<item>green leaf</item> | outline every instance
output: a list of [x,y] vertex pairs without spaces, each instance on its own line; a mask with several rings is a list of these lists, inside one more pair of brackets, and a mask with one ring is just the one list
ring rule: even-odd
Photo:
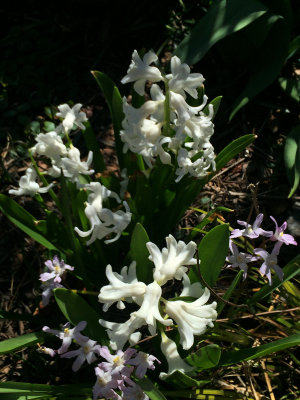
[[45,232],[45,221],[40,221],[36,220],[33,216],[17,203],[13,200],[6,196],[0,193],[0,209],[9,219],[12,222],[19,228],[36,241],[44,246],[50,250],[54,250],[58,251],[57,247],[52,243],[45,238],[40,232],[41,228]]
[[170,385],[175,388],[181,389],[195,387],[201,387],[208,383],[208,381],[204,381],[202,380],[200,381],[193,378],[189,376],[178,370],[177,370],[165,379],[165,381]]
[[[260,21],[263,25],[264,29],[269,29],[267,37],[257,51],[248,67],[250,74],[250,76],[244,88],[234,104],[229,120],[233,118],[236,113],[256,95],[273,82],[278,77],[288,53],[289,33],[290,35],[289,28],[287,21],[280,15],[275,15],[271,13],[268,13],[268,21]],[[260,60],[258,64],[257,60]]]
[[85,125],[86,128],[83,134],[84,139],[87,146],[88,150],[93,152],[93,162],[92,164],[96,172],[101,172],[105,170],[105,165],[103,157],[101,152],[100,151],[99,143],[97,141],[94,131],[91,126],[89,122],[86,122]]
[[299,103],[300,99],[300,83],[298,79],[292,78],[284,78],[282,77],[278,79],[278,80],[281,87],[286,94],[298,103]]
[[286,349],[292,347],[300,345],[300,333],[287,337],[256,347],[249,348],[240,350],[233,352],[224,352],[221,356],[219,366],[225,366],[239,363],[240,362],[255,359],[266,356],[266,355]]
[[216,172],[223,168],[226,164],[243,150],[255,140],[257,136],[253,134],[249,134],[241,137],[233,141],[222,150],[217,156],[215,160],[216,164]]
[[267,7],[257,0],[243,2],[242,8],[239,0],[223,0],[211,6],[205,16],[200,19],[191,31],[176,48],[175,53],[182,61],[190,64],[194,64],[202,59],[211,47],[219,41],[227,36],[244,28],[263,15],[267,12]]
[[143,379],[138,380],[138,384],[146,394],[152,400],[167,400],[166,398],[159,390],[148,378],[144,377]]
[[291,58],[291,57],[299,51],[300,47],[300,35],[296,37],[290,42],[289,47],[288,55],[287,59]]
[[[229,224],[223,224],[215,227],[206,234],[201,241],[198,247],[198,251],[200,263],[200,269],[201,275],[207,284],[211,286],[215,284],[223,266],[228,253],[229,243]],[[198,273],[198,269],[195,264],[190,271],[189,276],[192,282],[199,281]]]
[[87,321],[87,326],[84,331],[88,337],[99,342],[101,344],[106,346],[109,342],[104,328],[100,325],[98,321],[101,316],[79,295],[71,291],[63,288],[59,288],[54,290],[55,299],[60,309],[69,322],[76,326],[80,321]]
[[91,394],[91,387],[84,384],[74,384],[59,385],[37,384],[22,382],[12,382],[8,381],[4,382],[0,382],[0,393],[4,393],[7,395],[18,395],[22,397],[15,397],[15,399],[24,399],[24,400],[36,398],[47,398],[62,395],[64,399],[70,396],[74,399],[73,395],[77,396],[76,395],[84,399],[90,398]]
[[125,167],[124,160],[124,156],[122,150],[123,146],[122,142],[120,138],[120,131],[122,128],[122,121],[124,118],[123,108],[122,103],[122,99],[118,89],[114,82],[105,74],[101,72],[97,71],[91,71],[101,89],[108,105],[111,116],[114,129],[114,133],[117,153],[120,169],[122,169]]
[[149,252],[145,244],[150,241],[147,233],[143,226],[139,223],[137,223],[133,231],[131,239],[130,248],[130,255],[131,259],[136,261],[137,267],[137,276],[138,280],[143,282],[147,284],[153,282],[153,265],[149,259]]
[[279,281],[281,280],[276,276],[272,278],[272,285],[267,284],[264,286],[256,293],[249,299],[248,304],[250,305],[255,304],[268,296],[275,290],[283,285],[283,284],[299,274],[300,274],[300,254],[297,256],[286,265],[283,269],[284,274],[283,281]]
[[201,348],[194,353],[186,357],[185,360],[186,361],[191,365],[197,367],[198,371],[200,368],[201,370],[206,369],[212,368],[218,365],[220,359],[221,353],[220,347],[218,345],[214,344],[210,344],[206,346]]
[[299,147],[300,141],[300,125],[298,125],[294,128],[293,128],[286,138],[284,150],[284,161],[286,169],[286,173],[290,183],[292,187],[290,193],[288,197],[290,197],[293,195],[299,184],[300,176],[300,145]]
[[37,332],[35,333],[31,333],[20,336],[13,338],[1,341],[0,344],[0,354],[4,354],[19,350],[25,347],[32,346],[36,345],[38,343],[42,343],[44,342],[45,334],[42,332]]

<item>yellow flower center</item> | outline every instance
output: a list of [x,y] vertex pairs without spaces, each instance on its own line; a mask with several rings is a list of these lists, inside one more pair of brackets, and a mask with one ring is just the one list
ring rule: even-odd
[[119,356],[117,356],[113,359],[113,363],[117,366],[119,366],[123,364],[123,358]]

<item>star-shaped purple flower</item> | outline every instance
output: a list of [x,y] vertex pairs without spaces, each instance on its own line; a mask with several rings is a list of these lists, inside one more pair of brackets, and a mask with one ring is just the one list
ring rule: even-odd
[[269,254],[266,250],[259,248],[254,249],[254,253],[262,258],[264,261],[259,270],[262,276],[266,275],[270,285],[272,284],[271,269],[273,269],[277,275],[280,280],[283,280],[283,275],[284,275],[283,271],[277,264],[277,257],[279,253],[280,249],[282,245],[282,242],[277,242],[274,247],[271,253]]
[[270,216],[271,220],[272,219],[276,226],[275,231],[273,234],[270,238],[271,241],[276,241],[284,243],[287,245],[291,244],[293,245],[297,245],[297,243],[293,236],[289,234],[285,234],[284,232],[287,227],[287,223],[286,221],[279,227],[274,217]]
[[266,231],[261,228],[260,227],[261,224],[263,219],[263,215],[264,214],[260,213],[255,220],[253,224],[254,225],[251,225],[244,221],[237,220],[237,223],[245,227],[244,229],[236,229],[232,231],[230,238],[234,238],[242,236],[247,237],[254,239],[260,236],[270,237],[274,234],[273,233],[272,231]]

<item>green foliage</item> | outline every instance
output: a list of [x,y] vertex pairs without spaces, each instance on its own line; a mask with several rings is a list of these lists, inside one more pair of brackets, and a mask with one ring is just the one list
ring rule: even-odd
[[217,48],[222,57],[224,62],[228,64],[227,71],[232,70],[231,65],[235,63],[240,66],[241,76],[237,77],[234,70],[231,77],[229,71],[227,80],[239,81],[238,92],[231,111],[230,119],[254,97],[273,82],[279,75],[286,59],[294,54],[299,47],[299,41],[296,37],[290,44],[292,15],[290,1],[274,2],[253,0],[245,2],[241,8],[239,0],[223,0],[214,3],[209,7],[207,13],[196,22],[189,32],[176,48],[175,54],[187,63],[195,64],[204,58],[209,50]]
[[[208,285],[212,287],[216,282],[223,266],[228,253],[229,243],[229,229],[228,224],[224,224],[215,227],[208,232],[203,238],[200,243],[198,247],[198,251],[200,263],[199,267],[200,273],[204,280]],[[198,266],[193,266],[189,273],[189,277],[192,282],[195,282],[199,280],[198,276],[199,272],[198,270]]]
[[229,365],[235,364],[240,362],[245,361],[256,359],[288,348],[298,346],[300,343],[300,334],[295,334],[263,345],[246,349],[239,350],[234,352],[224,352],[221,356],[220,361],[220,365],[224,366]]
[[10,339],[4,340],[0,342],[0,354],[5,354],[16,351],[29,346],[34,346],[38,343],[43,343],[45,338],[45,334],[42,332],[34,332],[36,333],[32,333],[26,334],[16,337]]
[[147,283],[151,283],[153,278],[153,265],[148,258],[149,254],[148,249],[147,251],[146,243],[150,241],[146,231],[140,223],[137,223],[132,233],[130,247],[130,255],[131,259],[136,261],[137,269],[136,268],[137,276],[138,280]]
[[284,153],[284,159],[286,170],[287,177],[291,186],[291,190],[288,197],[291,197],[295,192],[298,187],[299,183],[300,175],[300,125],[298,125],[289,133],[287,137],[285,142]]
[[206,346],[202,347],[194,353],[186,357],[185,360],[186,361],[191,365],[197,367],[198,371],[209,369],[214,367],[218,365],[220,358],[221,354],[221,350],[219,346],[215,344],[211,344]]
[[16,202],[10,198],[0,193],[0,209],[9,219],[12,222],[19,228],[39,243],[50,250],[58,250],[54,244],[47,240],[47,239],[44,235],[46,234],[47,226],[46,221],[37,220],[28,212]]

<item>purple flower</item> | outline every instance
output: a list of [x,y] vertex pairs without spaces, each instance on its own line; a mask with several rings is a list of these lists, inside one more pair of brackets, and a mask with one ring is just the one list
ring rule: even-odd
[[121,376],[126,382],[132,383],[134,382],[130,380],[130,376],[134,368],[126,366],[126,364],[131,364],[131,357],[136,354],[136,349],[128,348],[124,353],[122,350],[118,350],[116,354],[112,355],[107,347],[108,346],[102,346],[100,350],[100,354],[103,358],[107,360],[107,362],[101,362],[98,366],[106,371],[110,371],[113,377]]
[[230,267],[234,268],[238,267],[245,272],[243,274],[243,279],[245,279],[247,275],[247,271],[248,267],[247,263],[258,260],[257,259],[257,257],[251,255],[246,253],[239,252],[238,248],[230,239],[229,245],[232,255],[227,257],[226,260],[227,262],[232,263],[226,268],[230,268]]
[[293,236],[289,234],[285,234],[284,231],[287,227],[287,222],[285,221],[279,228],[277,222],[274,217],[270,216],[270,217],[273,221],[275,224],[276,228],[274,233],[270,238],[271,241],[276,241],[284,243],[287,245],[291,244],[293,245],[297,245],[297,243]]
[[277,242],[274,247],[270,255],[266,250],[260,248],[254,249],[254,253],[261,257],[264,261],[259,270],[262,276],[266,275],[270,285],[272,284],[271,269],[272,268],[275,272],[280,280],[283,280],[283,276],[284,274],[282,270],[277,264],[277,257],[279,253],[282,243],[283,242]]
[[52,329],[47,326],[43,327],[43,331],[49,333],[56,335],[56,336],[62,340],[62,345],[57,351],[58,355],[66,352],[71,344],[73,339],[80,343],[86,342],[90,339],[88,337],[81,334],[80,331],[81,331],[85,328],[87,324],[86,321],[80,321],[74,328],[70,329],[70,324],[68,321],[67,323],[63,325],[62,330],[58,330]]
[[105,371],[101,368],[99,366],[95,368],[95,373],[97,377],[96,383],[95,384],[93,388],[93,399],[95,400],[100,397],[103,397],[107,399],[113,399],[122,400],[120,396],[113,390],[119,387],[120,383],[117,379],[112,376],[111,371]]
[[[89,364],[93,363],[97,358],[95,354],[95,353],[99,355],[100,353],[101,346],[97,344],[97,342],[90,339],[87,340],[80,343],[79,342],[80,348],[76,350],[70,351],[61,355],[62,358],[68,358],[77,357],[72,366],[72,371],[77,372],[85,361]],[[75,342],[78,342],[77,338]]]
[[54,282],[59,283],[61,282],[61,276],[66,272],[64,271],[69,270],[73,271],[75,267],[72,267],[64,263],[64,259],[60,261],[58,257],[54,256],[52,261],[48,260],[44,263],[50,272],[46,272],[41,274],[39,279],[43,282],[50,281],[48,280],[53,280]]
[[239,224],[245,227],[246,228],[242,230],[238,229],[233,230],[231,234],[230,238],[234,238],[242,236],[251,238],[252,239],[259,237],[261,235],[267,237],[273,236],[273,232],[269,231],[266,231],[260,228],[263,219],[263,215],[264,214],[260,213],[255,220],[253,224],[254,225],[251,225],[244,221],[237,220],[238,224]]
[[48,305],[54,289],[59,288],[63,288],[64,286],[56,282],[55,283],[53,279],[52,280],[42,281],[42,283],[40,287],[42,290],[42,303],[45,307],[46,306]]
[[136,377],[139,378],[143,378],[146,373],[147,369],[149,369],[154,370],[155,368],[154,362],[156,361],[160,364],[161,362],[154,356],[140,351],[137,354],[134,358],[129,361],[129,364],[132,365],[137,366],[135,373]]

